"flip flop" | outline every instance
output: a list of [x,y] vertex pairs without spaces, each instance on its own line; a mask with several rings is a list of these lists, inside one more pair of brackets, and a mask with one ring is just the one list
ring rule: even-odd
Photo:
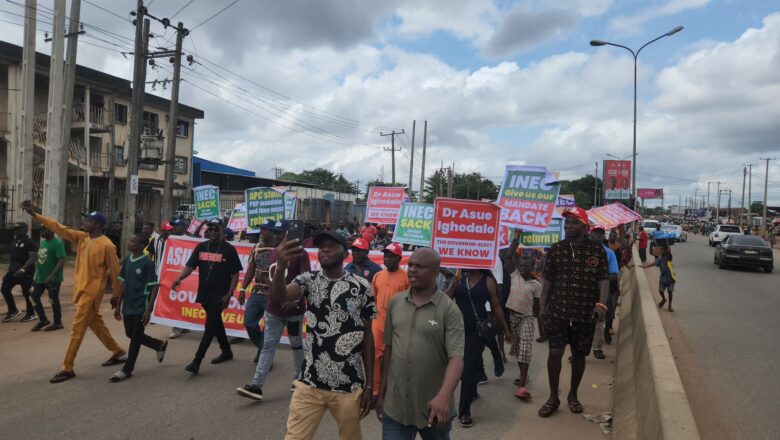
[[527,401],[531,399],[531,395],[528,391],[526,387],[520,387],[516,392],[514,395],[519,399]]
[[578,414],[582,413],[584,409],[583,408],[582,404],[577,400],[568,400],[567,398],[569,408],[572,413]]
[[560,399],[554,404],[546,403],[539,409],[538,414],[540,417],[547,418],[549,417],[557,411],[560,405]]

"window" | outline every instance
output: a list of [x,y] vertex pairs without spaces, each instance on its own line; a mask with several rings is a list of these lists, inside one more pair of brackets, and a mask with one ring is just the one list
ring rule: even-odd
[[186,121],[182,120],[177,120],[176,127],[176,135],[180,137],[188,137],[189,125],[190,124]]
[[720,227],[719,232],[736,233],[742,233],[741,229],[737,226],[723,225],[721,226]]
[[159,126],[159,115],[156,113],[144,111],[143,114],[143,125],[149,132],[157,133]]
[[128,121],[128,106],[121,104],[115,104],[114,111],[114,115],[115,122],[126,124]]
[[126,161],[124,157],[124,146],[115,146],[115,149],[114,164],[118,166],[124,166],[126,165]]
[[149,170],[153,170],[153,171],[158,169],[158,165],[153,163],[149,163],[141,162],[139,160],[139,169]]
[[187,172],[187,158],[185,157],[179,156],[175,156],[174,163],[174,172],[177,174],[186,174]]

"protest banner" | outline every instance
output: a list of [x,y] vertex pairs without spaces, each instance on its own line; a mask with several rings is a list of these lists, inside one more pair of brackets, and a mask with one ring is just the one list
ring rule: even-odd
[[[196,238],[177,236],[170,236],[166,242],[159,278],[159,291],[150,322],[168,326],[202,331],[205,323],[205,313],[200,305],[195,302],[197,294],[199,271],[194,272],[182,282],[178,291],[172,291],[171,287],[191,255],[195,247],[201,240]],[[243,323],[245,306],[239,305],[235,291],[227,309],[222,312],[227,335],[248,338]],[[253,245],[248,243],[233,242],[242,263],[243,268],[239,275],[239,287],[244,277]],[[320,270],[317,249],[306,249],[312,270]],[[383,253],[379,251],[370,251],[369,258],[380,266],[383,262]],[[405,252],[401,261],[401,267],[406,270],[411,252]],[[272,275],[275,268],[275,264],[270,267]],[[344,263],[351,261],[351,256]]]
[[631,161],[623,160],[604,160],[604,200],[628,200],[631,194]]
[[442,267],[459,268],[492,269],[495,265],[499,227],[500,208],[493,203],[468,200],[437,198],[434,207],[434,218],[432,240],[432,247],[441,255],[441,263]]
[[434,206],[431,204],[406,202],[401,205],[400,213],[397,220],[393,236],[393,241],[410,245],[430,247],[433,228]]
[[367,207],[365,223],[390,224],[395,224],[402,204],[409,199],[403,187],[382,187],[377,186],[369,188],[368,193]]
[[610,229],[622,224],[633,222],[641,219],[640,215],[618,202],[616,202],[609,205],[593,208],[587,211],[590,222],[596,225],[602,226],[606,229]]
[[[553,218],[545,231],[541,232],[524,230],[521,234],[520,247],[548,248],[553,244],[564,239],[565,235],[562,216],[557,218]],[[499,249],[504,249],[509,247],[514,233],[515,228],[510,228],[502,224],[499,231]]]
[[235,205],[235,206],[230,216],[227,226],[229,228],[235,232],[238,232],[247,230],[247,221],[245,203],[239,203]]
[[560,183],[557,178],[544,167],[539,167],[508,165],[505,174],[498,197],[497,203],[502,208],[500,222],[510,227],[522,228],[523,230],[544,231],[552,220],[558,198]]
[[[204,222],[204,220],[192,219],[187,229],[187,233],[193,235],[197,232],[199,228]],[[199,232],[200,237],[204,237],[205,235],[205,226],[204,228],[200,228],[200,234]]]
[[286,191],[284,194],[285,209],[284,218],[290,220],[296,219],[297,215],[297,192],[292,192]]
[[221,217],[219,195],[219,188],[212,185],[204,185],[193,188],[195,207],[195,211],[194,215],[196,219],[203,220]]
[[285,199],[283,193],[272,188],[264,187],[245,189],[245,204],[247,212],[247,227],[250,229],[257,229],[269,220],[277,221],[285,218]]
[[664,199],[663,189],[659,189],[637,188],[637,197],[645,200],[652,199]]

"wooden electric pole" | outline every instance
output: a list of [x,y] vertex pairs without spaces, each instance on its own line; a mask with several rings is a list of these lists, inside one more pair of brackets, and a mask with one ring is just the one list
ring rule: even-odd
[[182,22],[179,22],[176,30],[177,34],[174,60],[173,77],[166,145],[166,152],[164,166],[165,171],[163,195],[162,196],[161,221],[171,217],[173,213],[173,205],[172,207],[176,142],[177,135],[176,131],[177,127],[178,107],[181,62],[182,48],[182,41],[188,32],[184,27]]
[[[37,21],[36,17],[37,5],[37,0],[27,0],[25,12],[24,39],[22,66],[22,117],[20,129],[19,148],[21,154],[21,167],[17,166],[16,176],[21,177],[21,190],[22,200],[33,200],[33,173],[34,161],[33,132],[35,81],[36,27]],[[14,221],[22,219],[18,216]],[[21,168],[21,176],[18,175]]]
[[768,192],[768,186],[769,164],[770,160],[777,160],[777,158],[761,158],[760,160],[766,161],[765,176],[764,194],[763,201],[762,226],[762,236],[767,240],[767,214]]
[[412,196],[413,191],[412,186],[413,181],[414,161],[415,138],[416,128],[416,120],[413,120],[412,132],[410,160],[409,177],[408,187],[409,199],[411,202],[413,199],[413,194]]
[[46,148],[48,152],[49,159],[46,163],[45,176],[48,176],[44,189],[45,193],[44,214],[61,222],[64,220],[65,198],[59,196],[61,190],[65,189],[67,182],[67,174],[62,174],[62,169],[67,170],[68,146],[69,142],[63,139],[63,113],[64,63],[63,59],[65,26],[65,0],[59,0],[54,2],[54,11],[48,95],[48,104],[46,134]]
[[421,164],[421,171],[420,190],[418,196],[418,201],[422,201],[424,196],[425,176],[426,151],[427,143],[427,119],[424,123],[424,127],[423,146]]
[[392,176],[392,184],[395,185],[396,183],[395,160],[395,151],[401,151],[401,149],[396,149],[394,145],[394,140],[396,135],[405,133],[403,129],[399,132],[393,131],[389,133],[380,133],[380,136],[384,137],[387,136],[391,136],[391,146],[388,150],[388,148],[383,149],[386,151],[391,151]]

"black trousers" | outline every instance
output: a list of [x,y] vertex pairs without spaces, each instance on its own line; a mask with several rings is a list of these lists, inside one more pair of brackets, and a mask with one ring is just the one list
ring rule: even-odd
[[123,321],[126,335],[130,340],[127,359],[122,370],[126,373],[132,373],[141,347],[142,345],[157,351],[162,349],[163,341],[154,338],[145,334],[145,328],[142,323],[143,315],[123,315]]
[[23,295],[26,303],[26,314],[34,314],[34,307],[31,301],[30,290],[33,283],[33,275],[26,275],[19,277],[15,277],[11,271],[9,270],[3,278],[0,286],[0,290],[8,308],[8,313],[14,313],[18,311],[12,292],[13,288],[17,285],[21,286]]
[[482,353],[485,346],[483,341],[478,335],[476,331],[466,331],[465,336],[464,359],[464,367],[461,380],[461,385],[459,405],[459,416],[470,415],[471,404],[474,399],[477,389],[481,367]]
[[206,313],[206,318],[204,332],[195,356],[195,361],[200,362],[202,361],[214,337],[216,337],[220,347],[224,353],[231,350],[222,319],[222,302],[213,302],[215,303],[201,304]]
[[35,283],[33,287],[32,298],[34,302],[34,306],[40,322],[46,322],[48,319],[41,300],[44,290],[48,292],[53,314],[53,322],[56,324],[61,324],[61,306],[59,298],[61,283],[56,283],[49,285],[41,283]]

